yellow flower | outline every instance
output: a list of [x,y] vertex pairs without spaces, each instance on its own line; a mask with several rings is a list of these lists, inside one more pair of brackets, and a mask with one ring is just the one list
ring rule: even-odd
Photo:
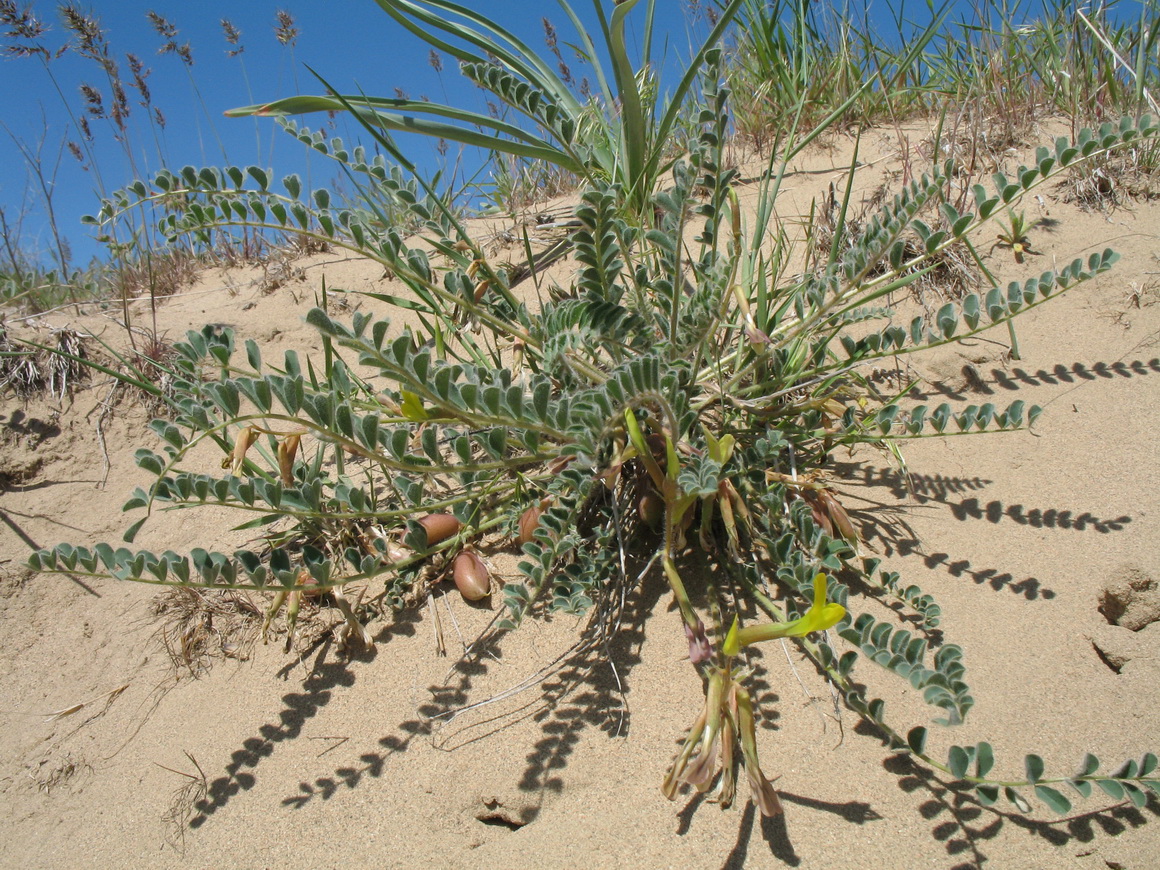
[[846,612],[844,607],[836,603],[826,603],[826,574],[820,573],[814,577],[814,602],[805,615],[792,621],[739,628],[736,616],[723,644],[723,651],[726,656],[736,656],[742,647],[763,641],[788,637],[803,637],[813,632],[830,628],[843,618]]
[[405,390],[401,390],[401,411],[403,416],[407,419],[416,422],[422,422],[430,418],[430,415],[423,406],[421,398],[415,393]]

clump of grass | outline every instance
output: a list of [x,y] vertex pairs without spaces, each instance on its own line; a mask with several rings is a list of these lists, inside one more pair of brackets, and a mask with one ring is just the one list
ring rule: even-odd
[[167,590],[154,599],[151,608],[152,615],[160,624],[157,635],[169,655],[175,674],[186,674],[196,678],[208,671],[214,659],[227,658],[242,660],[247,659],[259,633],[262,620],[262,610],[249,593],[235,591],[213,591],[175,587]]
[[204,806],[209,794],[209,780],[195,757],[185,749],[183,753],[193,767],[193,771],[184,771],[157,764],[160,768],[182,778],[181,784],[174,790],[168,807],[161,817],[161,821],[168,826],[169,831],[166,841],[169,846],[184,854],[185,842],[185,832],[196,812]]
[[27,775],[40,793],[51,794],[53,790],[66,786],[84,772],[93,773],[93,766],[82,757],[75,756],[70,752],[54,758],[46,758],[28,768]]
[[6,331],[0,331],[0,389],[10,390],[19,398],[26,399],[43,392],[47,382],[41,367],[38,363],[36,351],[18,347],[12,343]]
[[[180,249],[167,248],[156,235],[155,218],[147,209],[138,209],[97,236],[107,249],[101,261],[77,270],[52,191],[60,187],[70,153],[102,200],[113,190],[106,180],[123,166],[139,177],[149,165],[170,165],[166,115],[150,85],[151,70],[140,53],[117,51],[99,15],[74,2],[59,4],[55,21],[40,18],[30,5],[23,7],[12,0],[0,0],[0,51],[13,62],[36,63],[58,97],[57,113],[66,119],[33,144],[15,138],[30,176],[29,192],[19,213],[0,207],[0,305],[32,313],[43,312],[67,302],[80,303],[117,299],[122,307],[122,322],[136,343],[135,313],[130,303],[148,295],[154,314],[157,301],[189,282],[195,271],[207,262],[259,262],[282,239],[247,228],[238,235],[219,234],[187,240]],[[194,49],[173,20],[151,10],[146,17],[161,41],[158,53],[178,61],[188,80],[197,140],[204,160],[209,143],[215,143],[223,159],[226,153],[193,73]],[[300,31],[290,14],[279,11],[272,37],[292,59]],[[221,24],[230,57],[236,58],[246,76],[240,30],[227,20]],[[39,233],[49,240],[42,251],[28,245],[28,218],[38,208],[46,221]],[[77,81],[67,81],[57,60],[67,53],[85,60]],[[255,123],[256,145],[260,149],[264,141]]]
[[168,247],[145,252],[138,258],[126,262],[110,276],[112,284],[119,298],[131,299],[146,298],[155,301],[172,296],[194,283],[200,273],[211,259],[205,256],[199,256],[183,248]]
[[491,182],[483,191],[492,203],[505,214],[513,218],[538,204],[575,190],[578,183],[577,176],[546,161],[534,160],[496,153],[490,160]]
[[1148,111],[1160,113],[1151,93],[1160,77],[1160,60],[1155,52],[1160,12],[1142,3],[1139,19],[1124,19],[1111,4],[1089,14],[1062,0],[1050,1],[1031,19],[1019,3],[1012,6],[984,0],[959,21],[942,26],[923,54],[903,60],[900,47],[912,42],[914,27],[905,24],[903,4],[889,10],[896,18],[896,33],[883,35],[868,19],[828,6],[783,0],[771,3],[746,0],[728,65],[729,81],[735,92],[753,95],[733,109],[738,134],[761,146],[794,123],[807,132],[824,120],[831,129],[900,122],[941,109],[966,122],[974,138],[993,152],[1025,143],[1039,119],[1061,115],[1073,120],[1073,136],[1082,126]]
[[[808,241],[808,257],[804,272],[823,267],[833,256],[846,257],[854,252],[869,223],[882,208],[890,188],[889,182],[885,182],[853,208],[840,197],[838,187],[832,183],[822,201],[813,203],[804,230],[804,236]],[[981,286],[984,276],[962,240],[948,245],[933,255],[927,255],[918,236],[908,233],[900,240],[903,260],[923,263],[922,268],[913,272],[907,291],[929,312],[949,300],[960,300]],[[936,208],[925,208],[921,214],[939,230],[946,231],[945,220]],[[879,277],[889,272],[889,266],[883,262],[869,272],[869,277]]]
[[71,394],[77,385],[88,380],[92,370],[88,363],[89,356],[83,336],[71,328],[65,327],[51,330],[49,343],[39,345],[12,341],[6,329],[0,328],[0,391],[9,389],[18,397],[26,400],[45,394],[60,399]]
[[1138,147],[1130,149],[1121,154],[1104,156],[1072,172],[1062,184],[1064,201],[1076,203],[1085,208],[1106,210],[1127,204],[1134,200],[1153,200],[1160,196],[1160,150],[1155,143],[1142,143]]

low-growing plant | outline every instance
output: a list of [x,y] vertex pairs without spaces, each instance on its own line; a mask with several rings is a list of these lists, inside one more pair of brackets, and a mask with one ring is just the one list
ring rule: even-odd
[[1008,210],[1006,223],[1000,222],[1000,230],[997,234],[996,246],[1011,250],[1014,259],[1017,264],[1022,264],[1026,253],[1032,253],[1029,232],[1035,225],[1037,221],[1027,219],[1025,212],[1021,211]]
[[[950,168],[938,165],[900,190],[849,244],[840,244],[852,180],[844,193],[831,251],[807,276],[781,279],[787,237],[769,231],[786,157],[801,145],[791,127],[758,190],[754,212],[743,211],[724,158],[729,120],[720,49],[708,43],[698,53],[697,132],[666,173],[597,172],[577,159],[584,182],[572,238],[576,272],[536,306],[513,292],[514,276],[490,263],[466,223],[429,189],[414,188],[357,149],[332,142],[330,152],[382,198],[405,205],[422,232],[410,239],[370,209],[336,209],[326,190],[305,191],[292,175],[277,193],[259,168],[164,172],[115,195],[95,219],[104,225],[144,203],[176,201],[160,227],[172,239],[232,226],[295,230],[382,263],[406,291],[375,296],[416,316],[410,327],[364,312],[340,321],[318,306],[306,318],[324,337],[322,358],[266,360],[257,344],[208,327],[175,346],[172,417],[151,424],[161,447],[139,449],[136,462],[157,479],[132,495],[125,509],[147,511],[125,534],[130,543],[152,510],[221,506],[250,518],[245,527],[267,529],[267,546],[230,553],[58,545],[30,557],[32,569],[181,586],[276,592],[267,621],[285,604],[291,621],[302,599],[360,580],[382,584],[377,613],[427,597],[431,566],[481,538],[513,538],[521,544],[520,580],[503,586],[504,617],[489,631],[505,633],[546,612],[589,613],[589,633],[615,631],[617,606],[641,577],[625,568],[629,550],[663,574],[678,607],[692,667],[706,698],[662,783],[670,799],[686,784],[730,804],[740,763],[762,814],[777,814],[779,801],[757,755],[753,646],[792,637],[854,712],[883,733],[889,745],[952,777],[987,805],[1003,796],[1020,812],[1030,812],[1029,794],[1060,814],[1071,808],[1061,782],[1086,799],[1094,790],[1141,807],[1159,784],[1155,754],[1105,773],[1091,754],[1075,776],[1047,778],[1041,757],[1029,754],[1023,781],[995,780],[991,745],[951,746],[944,760],[926,749],[928,727],[899,725],[864,685],[866,661],[908,681],[946,724],[960,723],[973,706],[963,649],[935,632],[942,612],[932,596],[866,556],[859,531],[834,488],[833,452],[862,445],[893,452],[908,439],[1020,430],[1040,413],[1024,403],[932,407],[907,401],[905,387],[883,401],[867,385],[870,367],[983,333],[1110,269],[1118,255],[1108,249],[1021,282],[997,285],[905,321],[886,301],[928,273],[945,250],[986,233],[1020,198],[1080,163],[1160,134],[1152,118],[1125,119],[1037,149],[1032,163],[973,187],[964,211],[952,206]],[[550,130],[568,117],[560,93],[543,91],[544,65],[497,47],[492,58],[464,56],[466,73],[500,98],[540,112]],[[445,52],[441,31],[478,43],[440,16],[459,14],[493,35],[505,32],[484,16],[442,1],[379,0],[401,23]],[[297,109],[348,109],[364,119],[383,150],[398,154],[382,114],[392,101],[332,95],[295,104]],[[626,146],[637,117],[608,103],[603,130],[569,134],[569,152],[595,154],[612,140]],[[610,24],[595,0],[620,87],[634,78],[621,30],[635,0],[616,4]],[[485,592],[487,565],[469,555],[452,569],[471,598]],[[221,445],[224,472],[212,475],[187,460],[207,440]],[[362,637],[376,608],[345,604],[349,632]],[[872,599],[886,600],[907,617],[908,629],[870,613]],[[695,571],[697,550],[716,563],[713,572]],[[936,209],[940,230],[919,216]]]

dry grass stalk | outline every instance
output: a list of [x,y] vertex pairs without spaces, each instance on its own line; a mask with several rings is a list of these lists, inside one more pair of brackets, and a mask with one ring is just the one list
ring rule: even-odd
[[36,786],[37,791],[47,794],[51,794],[52,790],[67,783],[83,771],[92,771],[92,766],[82,759],[74,758],[71,753],[67,753],[62,757],[50,764],[51,759],[46,758],[28,768],[27,775]]
[[177,770],[158,764],[162,769],[184,778],[185,782],[175,790],[169,806],[161,818],[162,822],[171,826],[172,832],[165,841],[184,855],[184,846],[185,830],[198,807],[207,799],[209,786],[208,779],[194,756],[189,751],[184,751],[184,755],[193,764],[197,774]]
[[104,707],[87,719],[86,723],[107,711],[115,699],[131,685],[126,683],[109,692],[90,700],[71,705],[46,715],[44,721],[48,723],[55,722],[88,708],[99,702],[104,701]]
[[262,610],[249,594],[232,590],[210,591],[191,588],[174,587],[167,590],[153,601],[152,614],[162,623],[157,633],[169,654],[175,673],[188,672],[190,676],[197,677],[208,671],[215,657],[246,659],[257,637],[262,618]]

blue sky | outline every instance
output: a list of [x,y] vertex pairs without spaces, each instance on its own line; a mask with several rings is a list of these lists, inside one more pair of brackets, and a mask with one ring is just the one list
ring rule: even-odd
[[[305,67],[313,67],[339,88],[390,97],[398,87],[408,94],[483,109],[482,94],[458,75],[454,61],[445,57],[441,75],[429,64],[429,47],[397,25],[371,0],[286,0],[282,2],[209,0],[194,5],[166,0],[101,0],[81,8],[97,19],[125,81],[131,79],[125,53],[133,53],[145,63],[152,102],[166,117],[164,131],[148,121],[138,93],[130,87],[129,148],[138,171],[147,176],[163,166],[252,164],[274,169],[275,175],[307,171],[308,151],[269,120],[229,119],[221,115],[226,109],[300,93],[325,92]],[[68,239],[76,266],[100,251],[78,219],[97,210],[99,190],[113,191],[134,179],[134,169],[110,122],[88,115],[97,170],[83,168],[66,146],[81,139],[39,57],[4,57],[0,69],[0,203],[11,225],[24,216],[20,241],[47,261],[52,244],[39,183],[15,142],[39,154],[62,233]],[[554,20],[566,59],[572,34],[567,18],[555,4],[534,4],[517,0],[487,0],[486,11],[538,50],[544,47],[543,14]],[[99,89],[107,109],[111,99],[107,78],[97,63],[70,50],[48,63],[74,115],[85,116],[82,83]],[[671,56],[687,54],[689,20],[683,2],[661,2],[657,29],[672,42]],[[157,54],[164,41],[145,16],[152,9],[177,28],[176,43],[190,45],[193,63],[189,68],[174,54]],[[38,41],[54,52],[71,38],[58,17],[54,2],[33,2],[31,10],[51,29]],[[413,138],[402,143],[411,158],[432,172],[438,166],[430,141]],[[278,9],[290,12],[300,33],[293,48],[279,44],[274,33]],[[241,33],[242,54],[232,58],[219,21],[225,16]],[[335,167],[316,154],[309,167],[315,185],[328,183]],[[365,137],[339,116],[332,131],[350,143]],[[327,122],[320,115],[301,120],[316,127]],[[574,4],[595,21],[585,2]]]
[[[153,103],[167,119],[164,130],[150,123],[135,91],[128,89],[131,134],[127,146],[117,141],[110,122],[90,116],[92,158],[86,170],[66,146],[81,139],[70,116],[85,116],[82,83],[100,90],[107,109],[111,99],[105,74],[95,62],[69,50],[47,63],[52,77],[38,57],[0,57],[0,206],[10,226],[19,225],[19,242],[50,265],[52,245],[41,186],[19,146],[38,157],[62,233],[68,239],[74,265],[83,265],[102,250],[80,223],[80,215],[97,211],[99,191],[110,192],[131,182],[136,171],[147,177],[162,167],[257,164],[273,171],[275,178],[296,171],[318,186],[330,183],[336,167],[279,130],[273,120],[225,119],[225,109],[300,93],[325,92],[305,67],[313,67],[339,89],[391,97],[398,87],[409,95],[484,110],[482,93],[461,78],[449,57],[440,75],[429,65],[429,47],[394,23],[372,0],[205,0],[196,4],[166,0],[100,0],[80,7],[97,19],[125,81],[130,78],[125,53],[133,53],[145,64]],[[509,0],[462,0],[508,27],[536,50],[544,49],[543,14],[554,22],[565,59],[571,59],[567,43],[574,38],[569,21],[557,4]],[[690,16],[688,0],[659,0],[654,52],[664,51],[671,69],[690,54],[689,44],[708,27]],[[908,16],[930,19],[926,0],[853,4],[854,14],[867,13],[888,35],[894,31],[892,8],[901,4]],[[39,41],[53,52],[71,41],[52,1],[34,0],[30,8],[50,29]],[[164,41],[146,18],[151,9],[177,27],[176,44],[189,43],[193,62],[188,68],[175,53],[157,54]],[[408,155],[429,173],[439,166],[432,142],[414,137],[400,141]],[[273,33],[279,8],[290,12],[300,33],[293,48],[279,44]],[[242,55],[230,58],[220,22],[224,16],[241,32]],[[330,130],[350,144],[367,138],[339,115]],[[587,0],[572,2],[596,34],[595,14]],[[630,15],[630,34],[636,34],[643,22],[644,2]],[[970,15],[970,0],[954,0],[957,14]],[[302,123],[318,126],[329,123],[323,116],[307,116]],[[478,165],[478,155],[464,155],[464,165]],[[573,70],[578,79],[586,71],[578,62]]]

